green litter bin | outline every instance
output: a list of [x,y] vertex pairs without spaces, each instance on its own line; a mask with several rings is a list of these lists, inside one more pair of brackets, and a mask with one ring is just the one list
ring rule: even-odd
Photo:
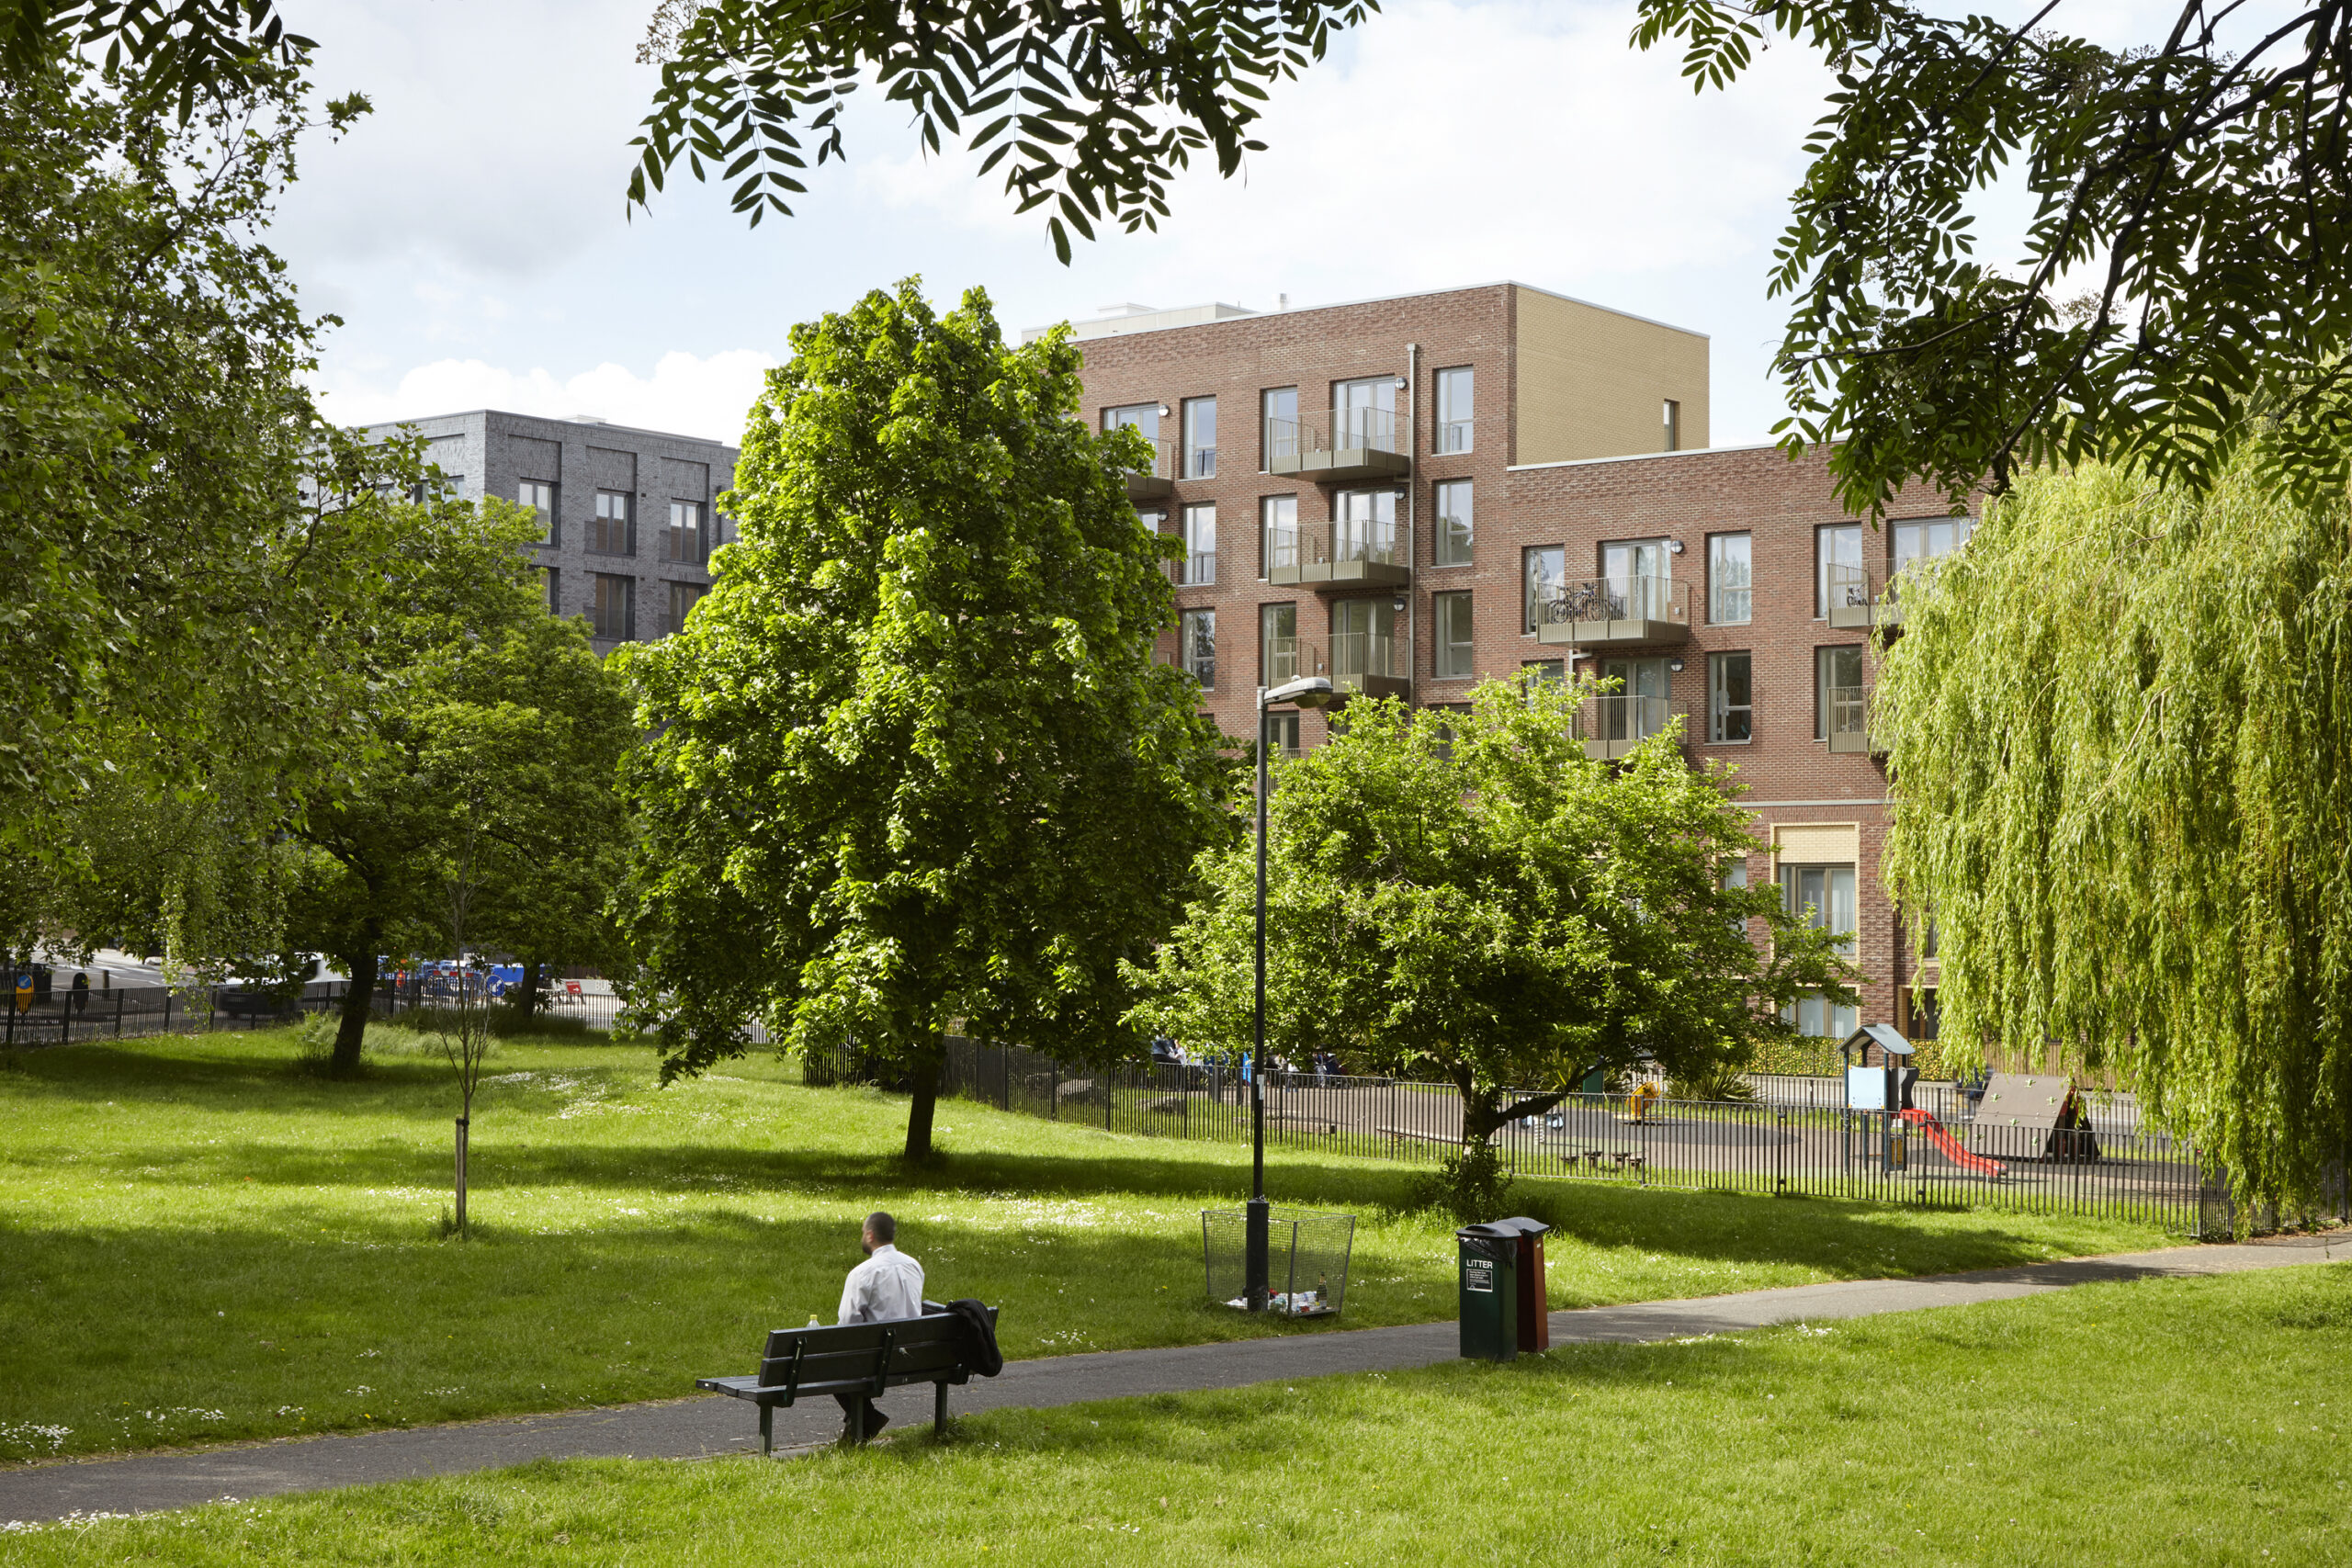
[[1517,1228],[1482,1224],[1458,1229],[1460,1356],[1507,1362],[1518,1355],[1517,1303],[1519,1295],[1516,1275],[1520,1244]]

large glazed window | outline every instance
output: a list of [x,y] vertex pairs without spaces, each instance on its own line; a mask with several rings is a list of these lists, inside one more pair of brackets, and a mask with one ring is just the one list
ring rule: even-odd
[[1560,546],[1528,548],[1523,553],[1524,630],[1532,633],[1537,629],[1544,604],[1557,596],[1564,582],[1564,549]]
[[1832,735],[1864,734],[1862,649],[1859,644],[1819,648],[1816,651],[1816,740],[1827,740]]
[[[1850,864],[1781,866],[1784,908],[1809,925],[1842,938],[1838,951],[1850,960],[1856,953],[1856,869]],[[1859,1026],[1856,1008],[1832,1005],[1825,998],[1816,995],[1801,998],[1783,1014],[1804,1035],[1843,1040]]]
[[1434,487],[1435,536],[1434,564],[1440,567],[1472,565],[1475,536],[1473,482],[1465,479],[1442,482]]
[[594,513],[591,523],[587,548],[590,553],[612,555],[634,555],[634,544],[631,526],[631,497],[628,492],[600,490],[596,494]]
[[1216,510],[1214,504],[1194,504],[1182,508],[1183,555],[1178,563],[1177,582],[1184,587],[1214,584],[1216,580]]
[[1753,715],[1751,655],[1746,651],[1710,653],[1709,657],[1709,743],[1737,744],[1751,741]]
[[596,639],[613,641],[632,640],[634,633],[633,594],[634,580],[625,576],[599,573],[594,575],[592,614],[592,633]]
[[1718,625],[1745,625],[1752,619],[1752,538],[1749,533],[1716,534],[1709,537],[1708,576],[1709,622]]
[[1214,397],[1185,400],[1182,405],[1184,456],[1183,478],[1193,479],[1215,477],[1216,470],[1216,402]]
[[1260,685],[1271,689],[1305,676],[1322,672],[1315,668],[1311,653],[1302,648],[1298,640],[1296,604],[1285,604],[1261,605],[1261,649]]
[[1293,570],[1300,565],[1297,506],[1297,498],[1294,495],[1265,497],[1261,502],[1262,530],[1261,580],[1265,579],[1273,569]]
[[1437,454],[1467,453],[1474,449],[1474,371],[1470,367],[1440,369],[1435,375],[1437,414],[1433,446]]
[[1300,450],[1298,418],[1298,389],[1295,386],[1267,389],[1261,392],[1261,450],[1259,468],[1261,472],[1268,471],[1274,458],[1296,458]]
[[560,545],[556,486],[552,482],[525,479],[518,483],[516,499],[520,504],[532,509],[537,513],[540,525],[540,541],[550,546]]
[[1862,528],[1858,525],[1838,525],[1816,528],[1816,618],[1825,618],[1832,608],[1866,607],[1870,603],[1867,576],[1862,561]]
[[664,535],[664,560],[674,563],[699,565],[707,555],[704,538],[702,504],[696,502],[673,501],[670,504],[670,524]]
[[1467,592],[1450,592],[1432,595],[1435,623],[1434,673],[1439,678],[1464,678],[1476,673],[1472,611],[1473,595]]
[[1181,666],[1194,677],[1204,689],[1214,689],[1216,682],[1216,613],[1212,608],[1181,612],[1179,631],[1179,654]]

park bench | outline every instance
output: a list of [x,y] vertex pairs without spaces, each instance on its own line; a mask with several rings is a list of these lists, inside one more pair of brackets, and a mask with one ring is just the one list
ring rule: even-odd
[[[934,1431],[944,1426],[949,1384],[966,1384],[976,1367],[976,1348],[969,1325],[942,1304],[925,1301],[922,1317],[876,1323],[770,1330],[757,1375],[696,1379],[697,1388],[756,1403],[763,1453],[773,1453],[773,1410],[808,1396],[860,1395],[850,1416],[854,1441],[865,1441],[865,1400],[879,1396],[887,1388],[927,1382],[935,1384]],[[989,1323],[995,1325],[999,1309],[988,1307]]]

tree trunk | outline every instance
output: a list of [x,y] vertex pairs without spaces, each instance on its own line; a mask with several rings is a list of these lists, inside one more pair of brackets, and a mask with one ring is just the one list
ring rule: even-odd
[[548,966],[538,960],[525,962],[519,1009],[523,1022],[527,1025],[539,1016],[542,1004],[543,986]]
[[941,1053],[928,1053],[913,1065],[910,1077],[912,1089],[904,1156],[910,1162],[927,1161],[933,1154],[933,1131],[938,1085],[941,1073]]
[[372,936],[361,953],[345,957],[345,964],[349,980],[328,1069],[335,1077],[355,1076],[360,1069],[365,1032],[371,1016],[373,994],[378,978],[378,955]]

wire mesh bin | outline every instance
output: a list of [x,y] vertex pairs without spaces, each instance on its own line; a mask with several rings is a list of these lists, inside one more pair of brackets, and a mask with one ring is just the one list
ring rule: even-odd
[[[1343,1305],[1352,1244],[1353,1215],[1318,1214],[1276,1210],[1269,1212],[1268,1312],[1296,1317],[1337,1315]],[[1206,1286],[1209,1302],[1237,1308],[1246,1308],[1246,1212],[1239,1210],[1204,1210],[1203,1216]]]

